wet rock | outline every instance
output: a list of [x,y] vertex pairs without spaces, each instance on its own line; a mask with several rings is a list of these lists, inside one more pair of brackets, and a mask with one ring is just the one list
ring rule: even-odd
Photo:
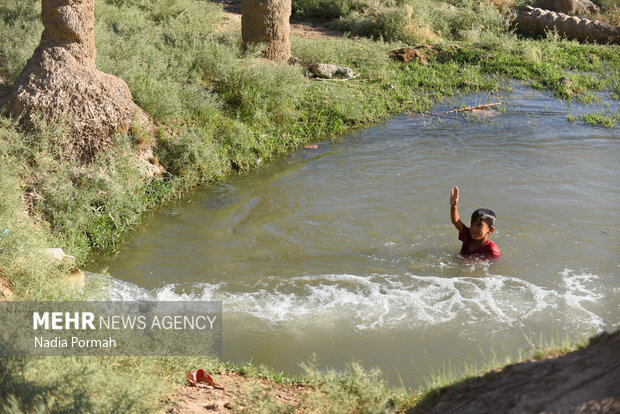
[[68,265],[72,266],[75,265],[75,257],[65,254],[62,248],[44,248],[43,252],[54,259],[58,262],[64,265]]
[[348,79],[353,78],[353,70],[347,67],[330,64],[323,64],[311,63],[307,64],[307,68],[317,77],[322,78],[343,78]]

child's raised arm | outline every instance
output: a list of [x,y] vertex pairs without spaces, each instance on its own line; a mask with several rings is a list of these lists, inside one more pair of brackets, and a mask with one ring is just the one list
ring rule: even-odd
[[459,215],[457,207],[459,199],[459,188],[456,186],[451,190],[450,205],[451,221],[457,229],[460,232],[464,225],[464,223],[460,219],[460,215]]

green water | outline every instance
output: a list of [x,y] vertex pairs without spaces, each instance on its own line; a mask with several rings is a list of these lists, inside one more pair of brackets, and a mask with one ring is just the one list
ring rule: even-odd
[[[402,115],[369,129],[318,144],[318,148],[302,150],[246,175],[238,176],[161,209],[116,255],[94,264],[90,270],[99,271],[105,266],[118,282],[111,297],[124,300],[145,298],[222,300],[224,309],[223,359],[240,362],[252,360],[288,372],[299,372],[298,363],[317,353],[322,366],[339,368],[354,359],[369,367],[380,367],[393,385],[417,386],[432,368],[488,359],[491,347],[498,354],[512,353],[528,343],[526,337],[551,339],[568,335],[576,339],[603,329],[612,330],[620,326],[619,293],[620,218],[619,166],[620,130],[567,122],[567,115],[594,109],[558,102],[541,93],[518,89],[507,96],[479,96],[463,99],[461,105],[506,101],[505,112],[495,116],[448,116],[441,119]],[[467,261],[456,256],[461,246],[449,215],[450,188],[456,184],[461,188],[460,212],[465,220],[478,207],[492,208],[498,216],[493,239],[501,249],[504,257],[492,264]],[[434,112],[450,109],[440,105]]]

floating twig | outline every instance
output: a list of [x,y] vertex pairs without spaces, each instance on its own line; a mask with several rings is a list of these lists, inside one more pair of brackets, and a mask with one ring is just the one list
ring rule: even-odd
[[450,113],[454,113],[468,111],[484,109],[504,104],[501,102],[496,102],[498,103],[493,103],[474,106],[470,107],[462,108],[444,112],[442,112],[438,114],[434,114],[434,115],[438,115]]

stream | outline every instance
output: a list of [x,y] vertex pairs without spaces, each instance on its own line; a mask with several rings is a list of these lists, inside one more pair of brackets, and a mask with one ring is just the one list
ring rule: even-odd
[[[503,109],[434,117],[402,114],[376,126],[317,143],[317,149],[302,149],[247,174],[234,176],[157,210],[116,254],[91,264],[90,272],[108,271],[115,281],[109,298],[117,300],[223,300],[223,359],[237,362],[250,361],[290,373],[303,372],[298,364],[316,352],[321,367],[341,369],[350,361],[360,361],[365,368],[379,367],[393,386],[419,386],[432,369],[488,361],[491,354],[509,355],[533,342],[583,338],[592,333],[620,328],[620,209],[620,129],[567,121],[567,116],[595,111],[597,107],[559,101],[542,92],[517,87],[502,95],[471,95],[434,107],[433,114],[458,107],[504,101]],[[467,225],[472,211],[485,206],[497,214],[496,230],[492,237],[504,255],[493,263],[460,259],[458,233],[450,221],[449,204],[450,189],[457,184],[461,190],[459,210]],[[620,103],[605,99],[599,104],[617,111]]]

